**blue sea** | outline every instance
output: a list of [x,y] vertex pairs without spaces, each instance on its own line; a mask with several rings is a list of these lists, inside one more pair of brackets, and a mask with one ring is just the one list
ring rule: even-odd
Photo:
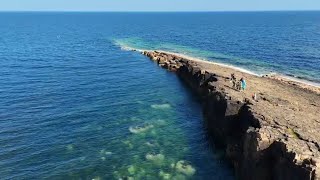
[[260,74],[274,72],[314,82],[320,82],[320,12],[257,12],[189,13],[71,13],[11,12],[0,14],[0,179],[176,179],[234,179],[233,170],[223,158],[223,153],[209,142],[203,121],[201,106],[198,100],[174,74],[160,68],[145,57],[136,52],[124,51],[124,47],[165,50],[239,67]]

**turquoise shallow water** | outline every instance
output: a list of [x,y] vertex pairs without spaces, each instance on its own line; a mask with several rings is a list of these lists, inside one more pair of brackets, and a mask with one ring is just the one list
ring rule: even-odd
[[261,72],[278,71],[315,81],[319,80],[319,36],[318,12],[300,13],[288,13],[177,13],[131,13],[0,13],[0,159],[0,179],[116,179],[129,177],[139,179],[233,179],[232,169],[220,158],[224,155],[209,144],[203,126],[201,108],[197,100],[176,76],[160,68],[140,54],[121,50],[119,44],[139,48],[168,50],[239,66]]
[[[243,13],[239,12],[221,13],[200,13],[160,14],[153,14],[150,18],[158,19],[155,21],[149,21],[135,22],[142,27],[142,23],[147,24],[146,30],[138,36],[133,37],[127,36],[114,40],[119,44],[130,47],[145,49],[156,49],[185,54],[194,57],[238,67],[256,74],[260,75],[272,73],[276,73],[318,83],[320,83],[320,23],[320,11],[312,12],[251,12]],[[134,28],[129,31],[135,31],[138,30]]]

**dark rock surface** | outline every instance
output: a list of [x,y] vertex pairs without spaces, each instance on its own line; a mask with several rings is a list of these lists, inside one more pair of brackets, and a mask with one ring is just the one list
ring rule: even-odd
[[[286,126],[275,123],[263,112],[247,99],[243,101],[229,94],[222,82],[222,78],[216,74],[205,70],[194,61],[172,54],[154,51],[143,51],[142,54],[144,54],[164,68],[174,72],[200,97],[203,104],[203,111],[206,125],[209,135],[213,138],[216,143],[225,149],[226,155],[235,168],[236,176],[240,179],[257,180],[280,179],[278,180],[313,179],[320,179],[319,169],[320,155],[319,151],[320,149],[317,140],[318,136],[305,138],[301,137],[294,131]],[[289,103],[272,97],[261,96],[279,107],[279,103],[285,105]]]

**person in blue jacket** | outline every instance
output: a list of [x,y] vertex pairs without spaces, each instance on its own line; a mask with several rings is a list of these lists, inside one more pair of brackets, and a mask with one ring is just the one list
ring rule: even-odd
[[240,79],[241,85],[241,90],[245,90],[247,85],[245,79],[243,78]]

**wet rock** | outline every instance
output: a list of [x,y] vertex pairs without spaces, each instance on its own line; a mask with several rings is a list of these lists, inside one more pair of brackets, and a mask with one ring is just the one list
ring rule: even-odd
[[158,57],[157,60],[159,64],[165,64],[166,63],[166,59],[163,57]]

